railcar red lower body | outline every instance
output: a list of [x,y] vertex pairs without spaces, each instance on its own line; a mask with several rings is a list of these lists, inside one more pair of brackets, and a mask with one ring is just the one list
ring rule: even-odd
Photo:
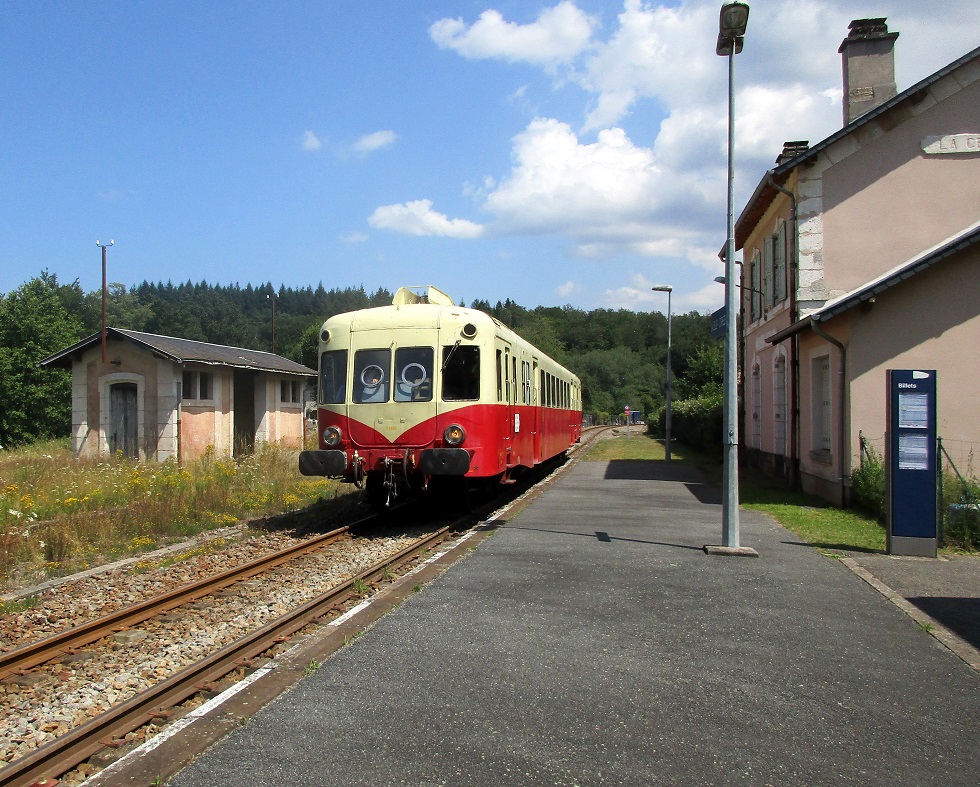
[[[516,471],[530,468],[561,454],[581,438],[581,411],[502,404],[476,404],[456,408],[425,420],[389,438],[384,432],[399,426],[380,424],[380,429],[351,415],[320,407],[318,419],[318,434],[322,436],[330,426],[340,431],[341,443],[330,448],[321,440],[321,450],[301,452],[300,469],[304,474],[334,476],[355,483],[375,473],[408,480],[411,476],[459,476],[470,479],[505,478]],[[461,442],[447,441],[446,432],[454,427],[461,428],[464,436]]]

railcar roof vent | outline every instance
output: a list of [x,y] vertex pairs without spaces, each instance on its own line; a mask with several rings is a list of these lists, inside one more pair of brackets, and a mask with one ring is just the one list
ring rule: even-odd
[[413,304],[432,304],[446,306],[455,306],[454,302],[450,296],[430,285],[403,287],[398,289],[393,299],[393,305],[399,306]]

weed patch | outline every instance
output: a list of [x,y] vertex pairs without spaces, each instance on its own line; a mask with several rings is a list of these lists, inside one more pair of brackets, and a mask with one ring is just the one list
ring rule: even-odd
[[129,555],[139,555],[163,545],[244,520],[295,511],[338,495],[337,483],[328,479],[303,477],[298,472],[295,451],[276,444],[266,445],[243,459],[219,458],[212,449],[194,463],[136,461],[117,456],[74,460],[67,441],[50,441],[0,453],[0,583],[7,588],[44,578],[63,575]]

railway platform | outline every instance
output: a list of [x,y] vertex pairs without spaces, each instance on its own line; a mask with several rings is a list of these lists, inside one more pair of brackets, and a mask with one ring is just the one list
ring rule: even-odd
[[[703,545],[720,543],[720,493],[685,464],[579,461],[530,505],[493,523],[494,533],[388,614],[170,780],[177,787],[224,785],[975,785],[980,779],[980,755],[976,736],[980,714],[980,674],[968,663],[980,590],[976,561],[927,562],[857,554],[834,560],[758,513],[741,511],[741,542],[758,550],[759,558],[706,555]],[[909,615],[930,606],[919,599],[931,598],[961,625],[959,656],[934,636],[934,627]]]

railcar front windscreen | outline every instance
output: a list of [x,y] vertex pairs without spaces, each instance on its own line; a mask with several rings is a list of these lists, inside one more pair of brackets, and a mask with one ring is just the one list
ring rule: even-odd
[[359,350],[355,353],[354,360],[353,403],[380,403],[387,402],[389,398],[391,361],[391,349],[381,349]]
[[345,401],[347,362],[348,352],[345,350],[323,352],[321,356],[320,373],[320,401],[324,404],[340,404]]
[[434,349],[430,347],[406,347],[395,350],[394,402],[426,402],[432,400],[432,373],[434,357]]

